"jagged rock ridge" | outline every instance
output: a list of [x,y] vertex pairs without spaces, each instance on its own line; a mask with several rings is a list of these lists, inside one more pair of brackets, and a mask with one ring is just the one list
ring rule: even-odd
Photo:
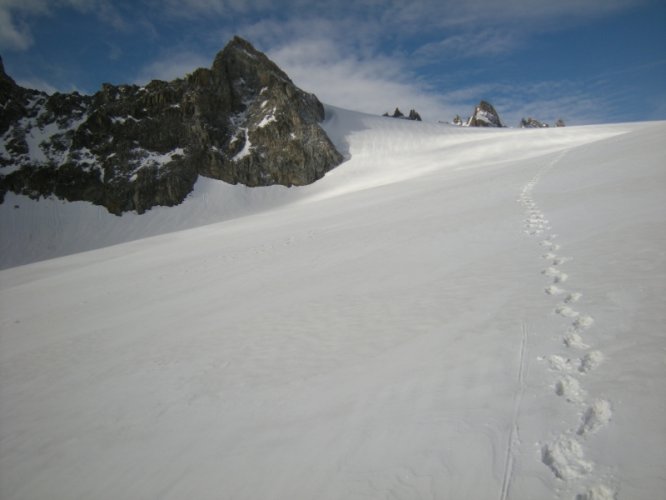
[[[522,118],[519,124],[520,128],[547,128],[551,126],[548,123],[542,122],[538,120],[531,117],[526,118]],[[555,127],[564,127],[565,125],[564,121],[560,117],[555,123]]]
[[548,128],[549,126],[548,124],[531,117],[526,118],[522,118],[520,122],[520,128]]
[[397,106],[394,112],[391,116],[387,111],[382,116],[386,117],[399,118],[411,120],[416,121],[422,121],[420,114],[413,109],[410,110],[410,111],[407,117],[400,111]]
[[6,74],[0,59],[0,106],[4,107],[0,120],[0,198],[8,191],[25,194],[35,198],[52,195],[71,201],[83,200],[102,205],[115,214],[133,210],[141,213],[157,205],[173,206],[180,203],[191,191],[198,175],[251,186],[282,185],[303,185],[311,183],[342,162],[343,158],[318,124],[324,119],[324,108],[315,96],[298,89],[282,70],[248,42],[236,36],[216,57],[210,69],[200,68],[184,78],[169,82],[153,81],[145,86],[104,84],[100,91],[90,97],[76,93],[51,95],[20,87]]

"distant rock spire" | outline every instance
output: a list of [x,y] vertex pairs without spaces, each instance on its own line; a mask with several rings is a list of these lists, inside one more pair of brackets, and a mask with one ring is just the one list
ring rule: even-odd
[[413,109],[411,109],[408,116],[408,119],[416,121],[422,121],[421,117],[418,112],[417,112]]
[[387,117],[398,118],[416,121],[422,121],[420,114],[415,110],[411,109],[408,116],[406,116],[402,113],[398,107],[396,107],[392,115],[387,112],[381,116]]
[[526,118],[522,118],[519,124],[520,128],[548,128],[549,126],[548,124],[531,117]]
[[473,115],[467,120],[466,126],[475,127],[503,127],[503,125],[498,114],[493,106],[486,101],[482,100],[475,108]]

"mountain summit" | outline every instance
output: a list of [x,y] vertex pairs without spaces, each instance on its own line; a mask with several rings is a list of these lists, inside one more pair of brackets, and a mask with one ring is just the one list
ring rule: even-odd
[[318,124],[324,119],[324,108],[316,97],[299,89],[279,67],[244,39],[235,36],[216,57],[210,69],[200,68],[183,78],[168,82],[155,80],[145,86],[104,84],[92,97],[74,93],[52,95],[20,87],[0,68],[0,105],[11,112],[3,113],[0,124],[0,198],[9,191],[37,198],[51,195],[71,201],[83,200],[102,205],[115,214],[131,211],[143,212],[157,205],[173,206],[180,203],[191,191],[199,175],[250,186],[283,185],[304,185],[314,182],[344,160]]

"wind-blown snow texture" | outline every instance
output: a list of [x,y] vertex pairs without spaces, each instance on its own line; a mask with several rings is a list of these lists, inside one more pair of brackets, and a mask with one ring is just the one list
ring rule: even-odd
[[[52,498],[273,499],[462,498],[485,499],[654,499],[666,492],[666,352],[664,191],[665,123],[644,123],[537,130],[478,130],[378,118],[328,107],[327,132],[351,159],[316,184],[302,188],[246,188],[202,181],[182,206],[114,217],[91,205],[14,197],[0,207],[4,267],[96,247],[100,249],[0,271],[0,497],[10,499]],[[161,233],[165,234],[113,246],[106,245]]]

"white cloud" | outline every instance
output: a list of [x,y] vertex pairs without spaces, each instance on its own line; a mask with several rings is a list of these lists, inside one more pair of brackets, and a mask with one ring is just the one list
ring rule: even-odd
[[597,17],[628,7],[635,6],[650,0],[501,0],[412,0],[408,2],[401,0],[357,0],[353,2],[346,0],[282,0],[278,2],[271,0],[150,0],[152,4],[158,6],[170,15],[179,17],[224,16],[239,14],[262,13],[266,18],[270,14],[279,14],[279,19],[308,18],[348,19],[355,18],[367,23],[376,23],[391,31],[399,30],[416,31],[438,29],[445,27],[491,26],[509,21],[524,22],[558,22],[563,18]]
[[72,8],[82,12],[93,12],[100,20],[117,29],[125,29],[129,26],[110,0],[0,0],[0,49],[24,51],[30,48],[34,42],[34,37],[27,21],[29,17],[51,15],[55,9],[64,8]]
[[[27,50],[33,43],[33,37],[28,25],[21,17],[24,15],[42,15],[48,13],[48,5],[46,0],[0,0],[0,48],[4,49],[19,50]],[[17,20],[17,12],[20,16]]]
[[404,69],[404,62],[387,56],[360,57],[354,53],[344,51],[337,45],[325,39],[303,39],[283,45],[280,49],[269,51],[268,56],[287,72],[297,85],[307,91],[315,93],[322,102],[346,108],[377,114],[392,110],[398,106],[405,112],[415,108],[425,119],[432,121],[449,119],[451,108],[443,99],[420,82]]
[[461,34],[456,34],[448,36],[439,41],[425,44],[420,47],[414,52],[414,56],[425,61],[439,58],[462,58],[478,56],[491,56],[509,52],[519,47],[522,40],[521,34],[514,31],[502,31],[495,29],[484,29]]
[[430,28],[453,27],[463,28],[504,25],[508,23],[519,23],[527,30],[541,27],[545,24],[561,23],[564,18],[570,21],[577,19],[599,17],[648,2],[649,0],[527,0],[414,0],[407,2],[400,0],[392,0],[384,11],[383,20],[412,29],[423,29],[425,24]]
[[8,10],[0,8],[0,48],[6,49],[25,50],[32,46],[33,40],[31,33],[26,25],[18,25],[12,18],[11,14]]

